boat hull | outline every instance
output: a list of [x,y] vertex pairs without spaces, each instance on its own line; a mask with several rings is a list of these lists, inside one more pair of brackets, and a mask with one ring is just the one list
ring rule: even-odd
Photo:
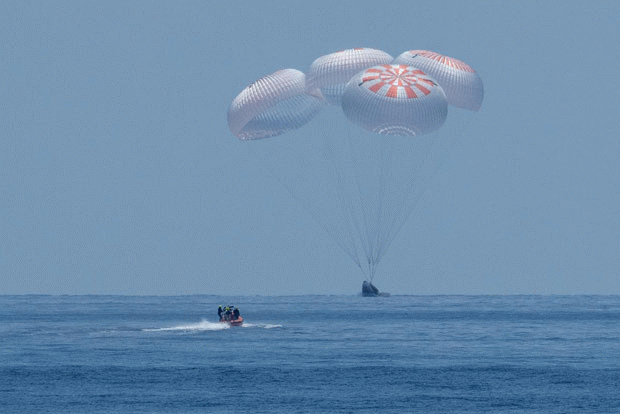
[[232,326],[240,326],[243,324],[243,320],[244,321],[242,316],[239,316],[239,318],[232,320],[220,319],[221,324],[222,323],[226,323]]

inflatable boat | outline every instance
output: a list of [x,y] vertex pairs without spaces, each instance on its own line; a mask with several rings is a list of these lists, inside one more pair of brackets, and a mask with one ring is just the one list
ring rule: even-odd
[[240,316],[236,319],[228,319],[224,317],[223,316],[220,320],[221,323],[226,323],[231,325],[232,326],[240,326],[243,324],[243,320],[244,321],[242,316]]

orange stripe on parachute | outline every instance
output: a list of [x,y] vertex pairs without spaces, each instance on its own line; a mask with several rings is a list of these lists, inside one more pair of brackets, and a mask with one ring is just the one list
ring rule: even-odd
[[379,82],[369,87],[369,91],[370,89],[371,91],[376,93],[386,84],[383,82]]
[[426,95],[428,95],[432,92],[430,90],[419,84],[414,85],[422,92]]
[[409,85],[407,85],[404,87],[407,97],[408,98],[417,98],[417,95]]
[[396,98],[398,97],[398,86],[394,85],[391,85],[386,94],[387,97]]

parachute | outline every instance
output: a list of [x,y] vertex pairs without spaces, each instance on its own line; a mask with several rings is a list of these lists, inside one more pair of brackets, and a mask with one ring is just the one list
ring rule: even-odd
[[424,50],[414,50],[404,52],[395,59],[393,63],[404,64],[416,67],[433,77],[442,87],[446,95],[449,104],[457,107],[474,111],[478,111],[481,106],[483,98],[483,85],[481,79],[474,69],[462,61],[433,52]]
[[304,72],[293,69],[283,69],[260,79],[246,87],[233,101],[228,112],[228,122],[231,132],[242,140],[261,139],[279,135],[302,126],[314,117],[322,107],[324,100],[318,90],[311,90],[308,94]]
[[326,55],[318,58],[310,65],[308,72],[308,89],[319,88],[328,102],[335,105],[339,105],[343,94],[347,84],[352,77],[359,72],[369,67],[381,64],[389,64],[394,58],[385,52],[379,50],[367,48],[357,48],[353,49],[349,49]]
[[347,84],[342,100],[342,108],[346,116],[353,122],[372,132],[391,135],[420,135],[431,132],[441,126],[447,117],[447,100],[442,88],[431,78],[421,71],[411,66],[386,64],[369,68],[355,75]]
[[[372,282],[379,264],[449,153],[462,129],[464,114],[479,109],[482,101],[482,83],[476,72],[463,62],[431,52],[412,51],[403,53],[395,59],[385,52],[374,49],[358,48],[329,54],[314,60],[306,74],[294,69],[287,69],[265,76],[244,89],[233,101],[228,112],[228,121],[231,132],[247,145],[288,191],[322,227],[357,266],[366,280]],[[449,107],[469,109],[462,111],[448,114]],[[332,110],[337,105],[342,110]],[[322,110],[327,103],[329,110]]]

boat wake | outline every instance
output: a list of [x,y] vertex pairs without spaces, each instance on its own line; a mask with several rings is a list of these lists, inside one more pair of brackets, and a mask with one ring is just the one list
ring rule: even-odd
[[210,322],[204,320],[198,323],[182,325],[170,327],[157,328],[147,329],[143,329],[144,332],[154,332],[177,331],[184,331],[188,332],[195,331],[212,331],[230,329],[231,326],[228,324],[217,322]]
[[247,328],[259,328],[266,329],[281,328],[282,326],[283,325],[275,324],[257,324],[245,323],[240,327]]
[[[144,329],[141,331],[146,332],[161,332],[172,331],[191,332],[210,331],[214,331],[230,329],[231,325],[227,323],[213,322],[202,320],[201,322],[197,323],[168,327]],[[283,325],[275,324],[259,324],[245,323],[237,328],[261,328],[266,329],[281,328]]]

